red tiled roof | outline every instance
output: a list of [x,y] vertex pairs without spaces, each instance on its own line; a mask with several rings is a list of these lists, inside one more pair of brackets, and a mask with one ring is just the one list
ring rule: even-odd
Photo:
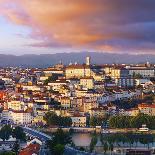
[[85,69],[85,68],[89,69],[91,67],[87,65],[75,64],[77,65],[72,64],[74,65],[70,65],[65,68],[68,69]]
[[31,144],[24,149],[20,151],[19,155],[31,155],[35,153],[35,154],[39,154],[40,146],[39,144]]

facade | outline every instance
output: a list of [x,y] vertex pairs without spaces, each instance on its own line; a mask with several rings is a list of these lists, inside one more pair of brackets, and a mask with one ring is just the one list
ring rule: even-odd
[[60,97],[59,103],[60,102],[61,103],[61,107],[65,109],[69,109],[71,106],[71,101],[69,97]]
[[80,85],[81,85],[85,88],[89,89],[93,89],[94,87],[94,79],[91,77],[83,77],[85,78],[80,78]]
[[91,76],[91,71],[90,66],[86,65],[74,64],[76,65],[70,65],[66,67],[65,73],[66,79],[74,78],[78,78],[89,77]]
[[2,113],[2,120],[11,121],[15,124],[19,124],[22,125],[27,124],[31,124],[32,122],[33,116],[32,118],[31,113],[24,111],[14,111],[4,110]]
[[115,82],[118,87],[127,87],[125,88],[130,87],[134,87],[135,85],[135,79],[133,78],[118,78],[114,80],[116,81]]
[[151,105],[143,103],[138,105],[138,110],[139,108],[140,112],[148,115],[155,116],[155,105],[153,104]]
[[76,116],[71,116],[72,122],[72,126],[75,127],[85,127],[86,125],[86,116],[80,116],[76,115],[78,116],[74,115]]
[[111,68],[110,76],[114,79],[119,78],[127,78],[129,75],[129,71],[127,69],[119,67],[114,67],[116,68]]
[[141,68],[129,68],[128,71],[129,69],[129,74],[131,77],[135,74],[139,74],[140,75],[144,78],[148,78],[153,77],[155,76],[155,69],[153,68],[148,68],[145,67]]
[[99,108],[93,108],[89,110],[89,113],[91,117],[98,117],[102,118],[106,116],[104,115],[106,115],[108,110],[107,107],[102,108],[98,107]]

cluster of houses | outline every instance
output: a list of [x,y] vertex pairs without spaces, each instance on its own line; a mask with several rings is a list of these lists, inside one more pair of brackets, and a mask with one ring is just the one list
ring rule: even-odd
[[87,116],[102,117],[106,115],[119,115],[136,116],[139,112],[151,115],[155,115],[155,105],[150,105],[142,103],[136,107],[128,110],[120,109],[112,103],[114,101],[139,99],[143,99],[143,90],[148,89],[154,92],[154,83],[150,79],[155,77],[155,67],[149,63],[138,65],[115,65],[117,64],[109,65],[91,65],[90,57],[86,57],[86,64],[70,63],[67,67],[61,63],[49,68],[28,68],[26,69],[9,67],[0,69],[0,110],[0,118],[1,122],[9,122],[15,124],[29,125],[36,124],[47,124],[44,120],[44,115],[49,111],[54,111],[58,115],[71,117],[72,121],[72,126],[82,127],[86,126]]

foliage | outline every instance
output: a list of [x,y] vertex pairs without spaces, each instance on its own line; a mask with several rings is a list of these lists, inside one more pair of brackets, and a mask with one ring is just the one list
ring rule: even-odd
[[109,122],[109,126],[113,128],[139,128],[143,125],[141,124],[146,124],[148,128],[153,129],[155,129],[155,116],[151,116],[144,114],[140,113],[140,114],[134,117],[128,116],[114,116],[110,117]]
[[137,99],[130,99],[126,100],[127,99],[123,100],[116,100],[111,103],[115,105],[120,109],[124,109],[127,110],[128,109],[135,108],[138,104],[142,102],[141,100]]
[[52,76],[51,76],[46,80],[44,82],[45,86],[46,85],[50,82],[58,80],[58,76],[61,76],[58,74],[52,74]]
[[89,124],[90,122],[90,126],[94,127],[99,126],[101,126],[104,119],[105,118],[95,117],[91,117],[90,120]]
[[44,119],[47,123],[47,125],[60,126],[65,126],[70,127],[72,125],[72,121],[70,117],[67,117],[57,116],[56,113],[52,112],[49,112],[45,114]]
[[134,77],[132,78],[141,79],[144,77],[139,73],[136,74],[134,71],[132,76]]
[[14,130],[10,125],[5,125],[1,128],[0,133],[0,138],[4,141],[9,139],[11,135],[16,138],[16,139],[25,141],[26,137],[26,135],[21,127],[17,126],[17,128],[16,126]]
[[52,140],[49,140],[47,143],[47,145],[51,152],[57,155],[59,155],[58,153],[59,151],[60,155],[62,154],[64,150],[64,146],[67,144],[71,144],[72,142],[70,135],[68,132],[64,132],[61,128],[57,130],[54,134]]
[[18,126],[17,127],[16,126],[14,130],[13,128],[13,135],[16,139],[25,141],[26,139],[26,135],[22,128]]
[[12,129],[10,125],[6,125],[2,127],[0,131],[0,138],[4,141],[9,139],[9,138],[12,134]]
[[91,142],[89,148],[90,146],[90,152],[92,152],[93,151],[95,146],[97,143],[97,136],[95,132],[92,137]]
[[54,146],[53,150],[53,154],[56,155],[63,155],[64,149],[64,145],[60,144],[58,144]]
[[9,151],[10,152],[6,151],[8,152],[5,151],[4,152],[0,152],[0,155],[17,155],[13,152]]

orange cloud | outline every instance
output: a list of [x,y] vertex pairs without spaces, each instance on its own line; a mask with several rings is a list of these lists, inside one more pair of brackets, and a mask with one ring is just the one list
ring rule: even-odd
[[[89,19],[92,12],[96,12],[100,6],[96,7],[90,4],[92,3],[89,4],[87,0],[85,2],[81,0],[77,1],[69,0],[32,0],[34,1],[26,0],[15,0],[14,2],[7,0],[7,4],[8,3],[10,3],[10,7],[9,6],[3,10],[3,14],[10,20],[16,24],[20,24],[24,25],[31,26],[33,30],[33,36],[38,35],[43,36],[49,40],[49,41],[56,40],[59,42],[66,42],[67,44],[76,45],[86,44],[98,40],[102,39],[103,36],[100,34],[92,33],[90,29],[89,23],[86,23],[85,20],[86,17],[87,19],[87,15]],[[1,0],[1,5],[6,3],[4,0]],[[11,3],[15,3],[14,4],[13,7],[11,7]],[[84,15],[85,18],[80,18]]]
[[[134,2],[121,0],[115,1],[117,0],[108,1],[110,0],[0,0],[0,13],[6,17],[12,22],[16,24],[28,26],[32,28],[32,32],[31,37],[38,38],[42,40],[41,45],[45,45],[52,46],[55,44],[59,46],[64,45],[62,46],[83,47],[98,48],[109,51],[116,50],[120,49],[122,47],[117,45],[118,40],[129,40],[129,43],[132,39],[134,40],[135,38],[139,39],[145,37],[141,34],[136,32],[130,32],[125,26],[129,23],[136,22],[142,19],[137,16],[137,20],[135,17],[135,12],[138,12],[139,7],[141,7],[139,4],[140,0]],[[123,47],[126,46],[126,43],[119,42]],[[114,39],[116,43],[112,43]],[[146,6],[146,4],[143,5]],[[134,30],[134,28],[131,29]]]

